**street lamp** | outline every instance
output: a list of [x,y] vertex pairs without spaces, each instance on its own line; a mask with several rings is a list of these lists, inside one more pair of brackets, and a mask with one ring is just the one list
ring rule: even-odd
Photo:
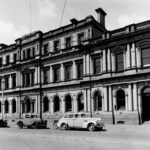
[[1,83],[2,95],[2,110],[1,108],[2,112],[2,119],[3,121],[4,111],[4,101],[3,103],[4,97],[4,87],[5,81],[3,76],[2,79]]

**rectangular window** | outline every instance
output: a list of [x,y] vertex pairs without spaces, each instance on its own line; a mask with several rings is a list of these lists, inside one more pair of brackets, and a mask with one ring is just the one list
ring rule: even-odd
[[6,58],[6,65],[9,65],[10,59],[9,55],[7,55]]
[[49,70],[48,69],[44,69],[43,72],[43,80],[44,84],[48,84],[49,82]]
[[17,54],[15,52],[13,55],[13,62],[16,63],[17,61]]
[[84,39],[84,33],[80,33],[79,35],[78,33],[78,44],[81,44]]
[[30,73],[28,73],[30,72],[26,73],[26,83],[25,83],[28,88],[30,85]]
[[12,75],[12,88],[15,88],[16,86],[16,74]]
[[94,74],[98,74],[102,71],[99,70],[101,70],[100,65],[100,58],[93,58],[93,64]]
[[78,79],[83,78],[83,62],[79,62],[81,63],[77,63],[77,77]]
[[59,82],[60,80],[60,67],[54,67],[54,82]]
[[5,79],[5,89],[8,89],[9,87],[9,76],[6,76]]
[[35,55],[35,47],[32,47],[32,57],[36,56]]
[[31,74],[31,86],[35,85],[34,84],[34,71],[32,71]]
[[146,48],[141,50],[142,58],[142,64],[143,68],[145,66],[150,66],[150,48]]
[[29,59],[31,55],[31,49],[29,47],[27,50],[27,59]]
[[4,62],[2,62],[3,60],[1,56],[0,61],[0,67],[2,67],[2,63]]
[[23,54],[23,60],[26,59],[26,53],[24,49]]
[[118,53],[120,54],[116,54],[116,71],[119,72],[124,70],[123,56],[123,53]]
[[44,44],[43,49],[43,53],[44,55],[48,53],[48,43],[46,44]]
[[64,40],[66,40],[65,45],[66,48],[70,48],[72,44],[71,41],[71,37],[68,37]]
[[66,80],[71,80],[72,78],[71,79],[72,75],[72,65],[66,65],[65,68],[65,80],[68,81]]
[[56,41],[54,41],[54,51],[58,51],[60,48],[60,41],[58,40]]

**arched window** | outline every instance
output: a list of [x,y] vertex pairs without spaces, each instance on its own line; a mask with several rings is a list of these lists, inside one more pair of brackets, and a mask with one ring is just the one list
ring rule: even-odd
[[26,113],[30,113],[31,112],[31,108],[30,101],[29,99],[26,99]]
[[66,112],[73,110],[72,109],[72,103],[71,96],[69,95],[67,95],[65,100],[66,104],[65,102],[66,106],[65,104],[66,108]]
[[78,111],[84,111],[84,101],[83,94],[80,94],[78,97],[77,101],[78,107]]
[[16,100],[12,100],[12,113],[16,113]]
[[44,101],[43,99],[44,105],[44,110],[42,111],[47,112],[49,111],[49,101],[47,97],[44,97]]
[[118,90],[116,94],[117,102],[117,110],[125,110],[125,92],[121,89],[119,90]]
[[5,113],[8,113],[9,111],[9,104],[8,100],[5,100]]
[[60,111],[60,100],[58,96],[55,96],[54,101],[54,112],[56,112]]
[[100,92],[96,92],[94,96],[94,111],[98,111],[102,110],[102,98],[100,94]]

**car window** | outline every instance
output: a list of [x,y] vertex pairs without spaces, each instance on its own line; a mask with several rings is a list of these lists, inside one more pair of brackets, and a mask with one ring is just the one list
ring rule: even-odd
[[75,114],[75,118],[79,118],[79,114]]
[[69,114],[68,117],[69,118],[73,118],[73,114]]
[[68,118],[68,114],[63,116],[65,117],[63,118]]
[[87,115],[85,114],[81,114],[82,119],[83,118],[87,118]]
[[30,118],[30,116],[28,115],[26,115],[25,118]]

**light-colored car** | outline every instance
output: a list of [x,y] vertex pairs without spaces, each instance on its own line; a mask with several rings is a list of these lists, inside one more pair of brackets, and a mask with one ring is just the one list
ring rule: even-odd
[[[86,113],[68,113],[64,115],[57,123],[57,128],[61,128],[59,129],[64,130],[71,128],[79,128],[88,129],[90,131],[95,131],[93,130],[98,129],[102,130],[104,126],[104,124],[100,118],[91,118],[89,117],[90,115]],[[56,123],[55,126],[56,128]]]
[[20,128],[26,127],[29,128],[33,127],[34,128],[46,128],[47,126],[47,121],[42,119],[37,115],[25,115],[25,117],[17,122],[17,124],[19,127]]

